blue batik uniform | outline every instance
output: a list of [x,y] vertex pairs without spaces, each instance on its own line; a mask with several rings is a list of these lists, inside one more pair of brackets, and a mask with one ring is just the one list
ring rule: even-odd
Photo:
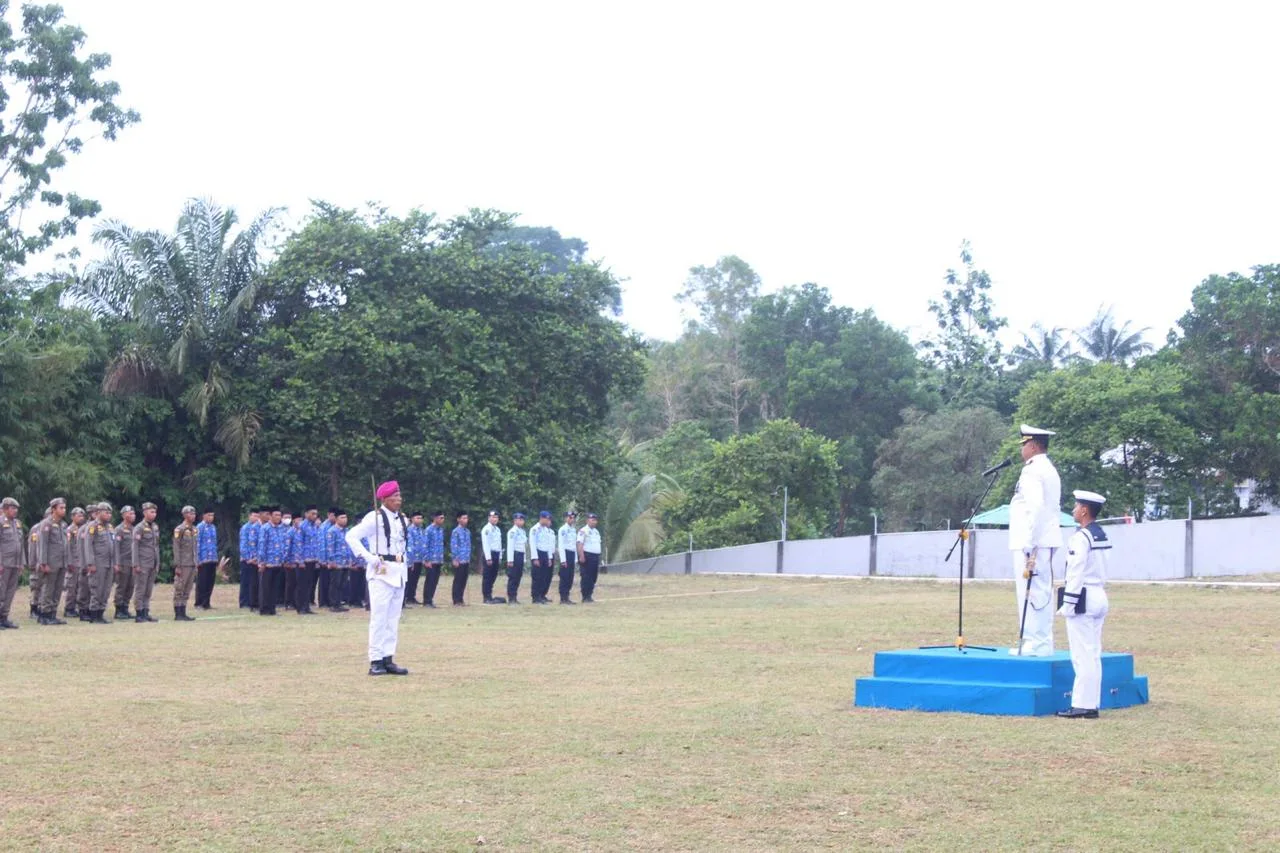
[[260,564],[267,566],[280,566],[286,562],[291,541],[291,528],[283,524],[277,526],[269,523],[262,528],[258,551]]
[[240,559],[243,562],[257,561],[258,557],[261,524],[257,522],[250,522],[241,526],[239,539]]
[[462,526],[456,526],[450,535],[450,551],[453,560],[463,564],[469,564],[471,557],[472,537],[469,529]]
[[345,529],[333,523],[327,531],[325,538],[325,562],[343,568],[351,567],[354,563],[354,555],[345,539]]
[[324,557],[324,544],[323,533],[320,523],[304,520],[297,532],[299,542],[300,562],[321,562]]
[[301,563],[301,554],[299,529],[289,525],[287,529],[287,543],[284,561],[287,564],[297,564]]
[[202,521],[196,525],[197,533],[197,563],[218,562],[217,534],[216,524],[208,524]]
[[426,529],[425,562],[432,563],[443,563],[445,558],[444,531],[443,527],[432,523]]
[[429,528],[415,524],[408,527],[406,546],[406,561],[411,565],[427,562],[427,555],[428,549],[427,542],[429,534]]

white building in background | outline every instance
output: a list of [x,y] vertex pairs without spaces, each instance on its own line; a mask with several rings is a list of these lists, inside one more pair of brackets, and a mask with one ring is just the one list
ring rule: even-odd
[[1233,488],[1241,508],[1246,510],[1251,508],[1258,512],[1270,515],[1280,515],[1280,506],[1268,498],[1259,498],[1256,506],[1252,505],[1255,498],[1255,493],[1257,489],[1257,482],[1251,479],[1238,484]]

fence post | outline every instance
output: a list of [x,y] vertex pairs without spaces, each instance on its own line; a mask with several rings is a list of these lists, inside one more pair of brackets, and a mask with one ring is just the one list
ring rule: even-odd
[[692,561],[693,551],[685,551],[684,573],[689,576],[692,572]]
[[878,535],[874,530],[869,539],[869,576],[877,576],[877,543]]
[[1194,569],[1193,521],[1189,516],[1185,523],[1184,564],[1184,578],[1191,578],[1195,576]]
[[776,573],[781,574],[784,570],[784,557],[785,541],[780,539],[777,543],[776,566]]

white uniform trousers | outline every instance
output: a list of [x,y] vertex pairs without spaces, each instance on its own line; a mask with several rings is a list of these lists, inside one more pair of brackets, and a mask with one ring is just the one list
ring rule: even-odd
[[394,586],[377,579],[373,579],[368,582],[368,592],[370,604],[369,639],[369,661],[378,661],[395,654],[398,640],[398,629],[402,611],[405,589],[404,585]]
[[1095,710],[1099,708],[1102,682],[1102,669],[1101,662],[1103,625],[1108,609],[1108,601],[1103,587],[1088,586],[1086,596],[1086,614],[1070,614],[1065,617],[1067,634],[1074,675],[1071,706],[1075,708]]
[[[1056,606],[1053,597],[1051,564],[1052,548],[1036,548],[1036,574],[1031,580],[1029,605],[1026,609],[1026,619],[1021,652],[1022,656],[1048,656],[1054,654],[1053,622]],[[1012,559],[1016,591],[1016,615],[1015,630],[1022,624],[1024,600],[1027,590],[1027,582],[1023,575],[1027,559],[1021,550],[1012,553]],[[1017,654],[1016,645],[1010,651]]]

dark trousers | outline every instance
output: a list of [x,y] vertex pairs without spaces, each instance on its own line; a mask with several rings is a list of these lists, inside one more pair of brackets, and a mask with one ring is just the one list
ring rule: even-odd
[[464,603],[464,595],[470,571],[470,560],[459,563],[454,569],[454,574],[452,584],[452,595],[453,603],[457,604]]
[[[327,568],[319,568],[315,562],[310,564],[314,567],[310,585],[317,590],[314,600],[319,607],[333,607],[340,603],[339,592],[331,588],[331,576]],[[309,596],[308,605],[313,600]]]
[[339,568],[325,571],[324,573],[328,575],[329,582],[330,608],[336,608],[342,607],[347,598],[345,594],[347,570]]
[[486,554],[487,558],[482,573],[482,594],[485,601],[491,600],[493,589],[498,575],[501,562],[501,551],[493,551]]
[[600,554],[584,553],[584,559],[580,572],[580,586],[581,594],[584,599],[591,599],[596,584],[599,570]]
[[407,573],[408,577],[404,600],[405,603],[417,603],[417,589],[419,578],[421,577],[424,565],[422,562],[415,562],[409,568]]
[[293,600],[296,611],[301,614],[310,611],[311,601],[311,590],[315,581],[316,561],[306,561],[302,566],[294,571],[296,577],[294,590],[295,596]]
[[350,588],[348,598],[349,603],[354,606],[362,608],[366,606],[367,580],[363,569],[357,567],[349,570],[348,575]]
[[239,606],[254,608],[258,607],[258,574],[256,566],[241,560],[238,565],[239,577]]
[[282,570],[280,566],[267,566],[260,574],[260,599],[259,610],[262,615],[276,615],[277,590],[278,582],[281,578]]
[[441,563],[426,563],[426,569],[425,580],[422,603],[432,603],[436,592],[441,575]]
[[203,562],[198,565],[195,599],[195,607],[210,607],[212,593],[215,581],[216,562]]
[[553,573],[552,555],[548,552],[542,551],[537,551],[532,572],[532,597],[535,602],[544,599],[549,591]]
[[559,596],[562,601],[569,599],[573,584],[576,557],[576,553],[561,551],[562,560],[559,572]]
[[283,589],[277,589],[277,601],[284,603],[286,607],[297,607],[298,595],[298,577],[302,569],[286,565],[283,569]]
[[507,598],[509,604],[517,601],[518,590],[523,576],[525,555],[524,553],[516,552],[513,557],[507,568]]

